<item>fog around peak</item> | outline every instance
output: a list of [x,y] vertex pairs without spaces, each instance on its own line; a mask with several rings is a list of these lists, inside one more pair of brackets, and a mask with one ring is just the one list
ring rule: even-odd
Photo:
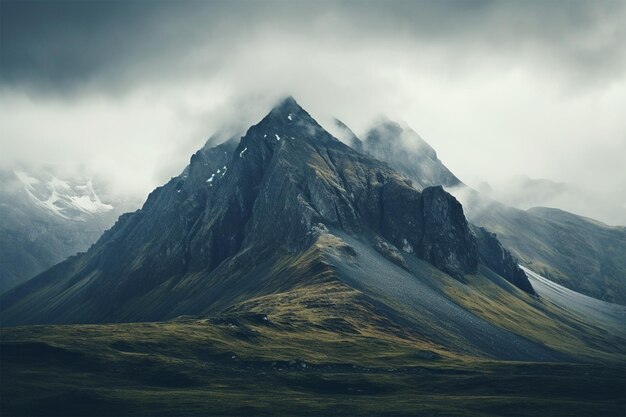
[[610,196],[626,195],[626,124],[622,109],[626,108],[626,5],[620,1],[584,2],[399,1],[395,2],[101,1],[3,1],[1,17],[0,126],[0,167],[7,168],[19,163],[35,167],[50,164],[107,178],[113,188],[130,195],[144,195],[183,169],[192,154],[215,133],[239,135],[252,124],[258,122],[282,96],[292,95],[319,123],[337,117],[360,136],[381,113],[407,124],[435,149],[442,162],[465,183],[489,182],[519,174],[577,185],[603,197],[589,203],[599,208]]

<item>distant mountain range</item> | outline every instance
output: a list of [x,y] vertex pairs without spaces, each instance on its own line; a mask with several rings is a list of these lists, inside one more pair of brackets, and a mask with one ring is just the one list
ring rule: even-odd
[[120,214],[133,206],[119,199],[111,202],[103,202],[96,191],[93,182],[87,178],[64,180],[50,170],[28,170],[22,168],[0,172],[0,292],[4,292],[70,256],[85,250],[98,239],[103,232],[112,225]]
[[519,210],[493,200],[469,188],[457,188],[452,191],[463,204],[469,219],[476,224],[496,233],[504,245],[517,257],[521,264],[566,287],[576,291],[599,299],[626,305],[626,259],[622,254],[626,253],[626,227],[611,227],[593,220],[555,209],[537,207],[526,210]]
[[518,175],[508,179],[490,183],[482,182],[475,187],[478,191],[487,196],[510,206],[524,210],[535,207],[545,207],[556,208],[601,221],[609,225],[626,226],[626,202],[624,198],[626,191],[621,192],[617,189],[611,198],[578,185],[562,182],[557,182],[540,178],[535,179],[522,175]]

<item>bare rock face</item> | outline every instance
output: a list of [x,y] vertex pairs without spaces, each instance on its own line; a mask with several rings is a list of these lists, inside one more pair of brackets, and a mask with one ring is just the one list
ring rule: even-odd
[[481,227],[473,226],[473,231],[477,238],[479,246],[480,261],[511,283],[522,290],[530,294],[536,294],[524,271],[519,267],[516,259],[501,244],[497,238],[496,234],[492,233]]
[[[477,272],[478,254],[475,239],[463,214],[462,207],[458,201],[440,187],[430,187],[419,193],[407,181],[378,178],[384,184],[379,197],[380,201],[376,213],[380,218],[379,232],[383,237],[408,254],[413,254],[431,263],[443,271],[462,281],[465,274]],[[376,206],[376,201],[370,201],[370,206]]]
[[399,250],[393,245],[387,242],[379,237],[375,238],[375,249],[384,256],[391,261],[402,267],[407,267],[406,262],[403,256]]
[[471,232],[460,203],[440,186],[426,188],[423,192],[424,237],[419,247],[422,257],[440,269],[460,279],[464,273],[476,272],[478,265],[478,246]]

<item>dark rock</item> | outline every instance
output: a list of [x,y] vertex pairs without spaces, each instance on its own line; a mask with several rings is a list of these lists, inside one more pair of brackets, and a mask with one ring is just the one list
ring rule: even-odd
[[463,213],[461,204],[452,196],[443,190],[441,186],[426,188],[423,193],[424,236],[419,249],[423,257],[434,265],[460,279],[464,273],[473,273],[477,271],[478,263],[478,250],[476,242]]
[[404,258],[400,252],[396,247],[382,239],[378,237],[375,240],[375,249],[384,256],[388,259],[400,266],[405,268],[407,267],[406,262]]
[[536,294],[524,271],[518,266],[518,262],[501,244],[497,238],[496,234],[492,233],[481,227],[473,226],[472,229],[477,238],[481,262],[515,286],[530,294]]

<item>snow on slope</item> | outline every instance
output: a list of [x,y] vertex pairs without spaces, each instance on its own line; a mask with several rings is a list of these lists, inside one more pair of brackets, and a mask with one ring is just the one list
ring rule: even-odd
[[102,202],[93,187],[92,181],[90,180],[83,184],[66,181],[60,179],[52,175],[48,175],[44,178],[36,178],[25,172],[16,170],[14,174],[23,186],[25,191],[37,206],[59,217],[70,220],[74,220],[85,221],[85,216],[108,212],[113,210],[113,206]]
[[570,312],[574,313],[587,319],[593,319],[598,322],[612,325],[624,332],[626,320],[626,307],[618,304],[614,304],[581,294],[555,283],[525,267],[520,265],[528,277],[535,290],[539,296],[550,301],[560,307]]

